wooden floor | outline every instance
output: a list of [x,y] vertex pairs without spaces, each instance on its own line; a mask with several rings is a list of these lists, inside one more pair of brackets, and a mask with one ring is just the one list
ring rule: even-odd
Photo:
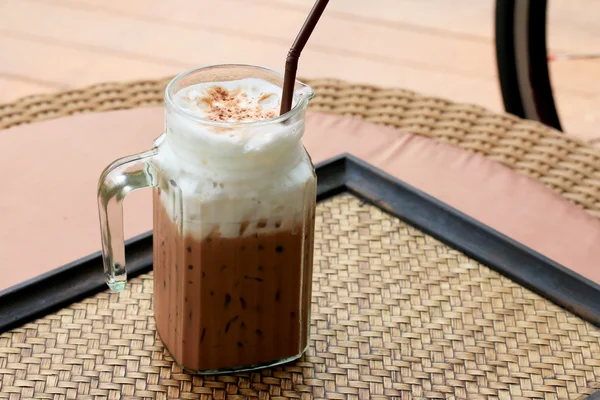
[[[289,46],[312,4],[311,0],[0,0],[0,103],[35,93],[46,93],[100,82],[162,77],[199,65],[232,62],[259,64],[281,70]],[[496,73],[493,39],[493,0],[332,0],[302,57],[299,74],[304,77],[334,77],[352,81],[407,88],[429,94],[464,102],[476,103],[497,111],[503,110]],[[600,139],[600,61],[594,62],[557,62],[551,67],[560,107],[568,132],[589,140]],[[576,5],[568,0],[551,0],[550,46],[558,53],[599,51],[600,23],[600,3],[596,0],[579,0]]]

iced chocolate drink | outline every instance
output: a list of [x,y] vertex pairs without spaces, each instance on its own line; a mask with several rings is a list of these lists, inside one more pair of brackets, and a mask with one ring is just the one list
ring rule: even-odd
[[245,369],[280,363],[299,357],[308,346],[315,198],[315,175],[311,161],[300,141],[304,128],[303,96],[311,96],[310,91],[300,90],[296,97],[297,106],[288,117],[277,119],[281,93],[278,75],[262,69],[257,76],[245,77],[236,68],[219,80],[217,74],[171,86],[167,101],[166,134],[158,146],[152,165],[154,169],[154,309],[157,330],[164,344],[177,362],[188,370],[207,373]]
[[222,65],[202,68],[181,74],[168,84],[165,95],[165,133],[156,140],[151,150],[117,160],[107,167],[100,178],[98,194],[105,278],[110,288],[119,291],[127,286],[123,237],[122,200],[130,191],[151,186],[154,192],[154,291],[153,304],[158,334],[176,362],[193,373],[219,373],[274,365],[298,358],[308,345],[316,184],[313,164],[301,143],[307,105],[314,92],[307,86],[296,82],[292,110],[280,116],[282,75],[264,68],[244,65]]

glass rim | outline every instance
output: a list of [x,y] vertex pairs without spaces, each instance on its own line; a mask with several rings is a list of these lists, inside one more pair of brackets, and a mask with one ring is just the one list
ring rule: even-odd
[[173,88],[179,81],[192,74],[201,70],[211,68],[235,67],[246,68],[259,69],[275,75],[281,77],[282,81],[284,76],[279,72],[269,68],[257,65],[247,64],[230,63],[226,64],[210,64],[190,69],[179,74],[170,80],[165,89],[164,97],[166,105],[180,115],[195,122],[211,126],[226,127],[253,127],[257,126],[284,122],[293,117],[303,108],[314,95],[313,89],[308,85],[296,79],[296,84],[299,84],[309,89],[308,95],[304,96],[295,103],[291,110],[284,114],[273,118],[247,122],[241,121],[232,122],[224,121],[215,121],[200,117],[196,115],[177,104],[173,99]]

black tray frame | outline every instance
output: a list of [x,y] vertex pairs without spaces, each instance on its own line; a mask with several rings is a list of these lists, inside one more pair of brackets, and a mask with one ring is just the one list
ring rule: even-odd
[[[349,192],[393,215],[518,283],[534,291],[584,319],[600,327],[600,285],[547,258],[417,189],[348,154],[343,154],[317,165],[318,186],[316,198],[320,201],[340,193]],[[16,327],[107,289],[104,281],[101,254],[98,252],[7,289],[0,292],[0,333]],[[129,278],[148,272],[152,269],[152,233],[148,232],[127,241],[126,254]]]

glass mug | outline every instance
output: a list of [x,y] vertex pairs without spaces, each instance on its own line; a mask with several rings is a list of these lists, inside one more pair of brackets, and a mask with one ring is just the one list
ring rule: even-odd
[[282,86],[282,75],[266,68],[246,65],[217,65],[192,70],[175,77],[165,90],[165,133],[155,140],[151,150],[115,161],[104,170],[99,181],[98,196],[105,278],[109,287],[118,292],[126,286],[122,201],[129,192],[146,187],[153,187],[154,313],[158,334],[175,361],[186,370],[195,373],[218,373],[252,369],[280,364],[300,357],[308,346],[316,192],[316,177],[313,164],[301,141],[304,129],[306,107],[314,94],[311,87],[296,81],[293,108],[286,114],[270,119],[251,122],[220,122],[199,118],[176,102],[176,93],[194,84],[256,78]]

